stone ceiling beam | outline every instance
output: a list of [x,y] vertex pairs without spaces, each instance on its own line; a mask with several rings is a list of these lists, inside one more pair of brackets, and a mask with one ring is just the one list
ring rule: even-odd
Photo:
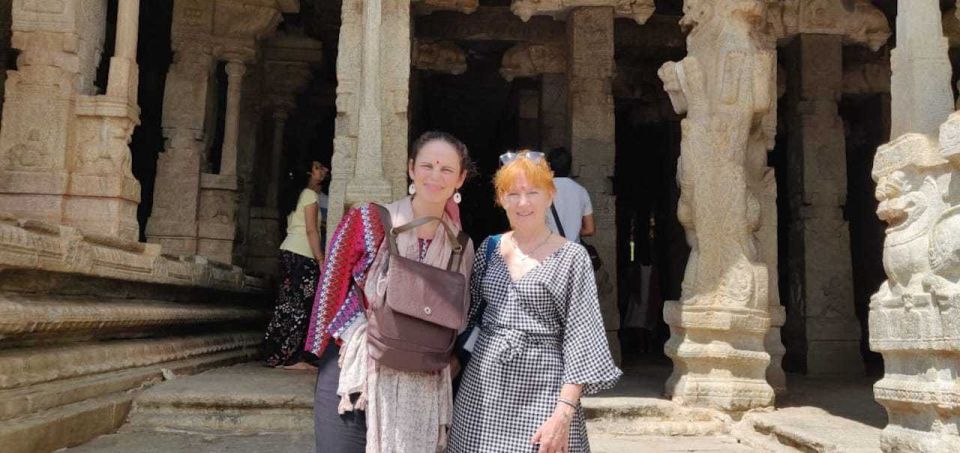
[[479,9],[479,0],[413,0],[414,10],[415,14],[430,14],[436,11],[451,11],[466,14],[471,14]]
[[511,81],[516,77],[534,77],[543,74],[560,74],[565,73],[567,68],[566,45],[562,42],[539,43],[521,42],[510,49],[503,55],[500,73],[506,80]]
[[849,8],[844,6],[844,2],[832,0],[786,0],[768,6],[767,20],[783,42],[799,34],[821,34],[842,35],[844,44],[864,45],[875,51],[886,44],[892,33],[885,15],[867,0],[854,0]]
[[412,58],[412,65],[417,69],[455,75],[463,74],[467,69],[466,53],[458,46],[454,43],[449,41],[417,40],[414,46]]
[[615,18],[631,18],[639,24],[644,24],[653,14],[655,10],[654,0],[512,0],[511,10],[525,22],[535,15],[542,15],[551,16],[557,19],[565,18],[570,11],[579,7],[601,7],[605,6],[614,8]]

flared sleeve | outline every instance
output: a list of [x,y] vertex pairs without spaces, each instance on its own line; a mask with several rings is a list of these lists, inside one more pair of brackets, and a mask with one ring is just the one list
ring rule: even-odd
[[305,347],[307,351],[320,356],[331,338],[335,339],[359,317],[363,316],[365,304],[362,288],[368,271],[384,236],[384,229],[373,206],[369,204],[349,210],[344,216],[338,225],[332,237],[316,292]]
[[608,344],[599,306],[599,302],[594,275],[589,255],[583,247],[577,246],[572,259],[567,279],[566,306],[562,344],[564,367],[563,384],[583,384],[583,395],[589,395],[613,387],[622,375],[621,370],[614,364]]

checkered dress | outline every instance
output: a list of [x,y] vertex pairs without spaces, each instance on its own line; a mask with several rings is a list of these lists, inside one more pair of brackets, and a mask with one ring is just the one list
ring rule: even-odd
[[[530,443],[530,438],[554,411],[563,383],[584,384],[584,396],[613,386],[622,374],[611,358],[600,313],[596,287],[588,252],[581,246],[569,241],[515,283],[499,253],[492,253],[489,265],[485,261],[488,238],[480,246],[473,268],[471,320],[475,319],[481,296],[488,301],[482,320],[482,329],[456,399],[447,453],[504,452],[536,452],[538,447]],[[583,412],[579,408],[571,423],[569,453],[590,452]]]

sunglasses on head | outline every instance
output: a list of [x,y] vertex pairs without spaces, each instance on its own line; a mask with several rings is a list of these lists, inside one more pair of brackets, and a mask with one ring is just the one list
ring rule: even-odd
[[543,161],[545,156],[544,152],[534,151],[523,151],[517,152],[509,151],[499,156],[500,165],[503,166],[519,158],[524,158],[536,163]]

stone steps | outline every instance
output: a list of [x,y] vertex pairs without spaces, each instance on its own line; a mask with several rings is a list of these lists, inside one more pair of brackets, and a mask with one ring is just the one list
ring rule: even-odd
[[168,376],[193,373],[250,359],[256,352],[251,349],[241,349],[201,357],[98,375],[86,376],[0,392],[0,443],[3,453],[22,453],[48,451],[67,446],[80,444],[100,434],[113,431],[124,422],[133,401],[143,386],[163,379],[164,373]]
[[742,420],[733,426],[730,433],[742,443],[755,448],[772,451],[815,453],[874,453],[880,451],[880,439],[881,429],[846,418],[835,416],[824,410],[813,407],[791,407],[769,412],[752,412],[745,415]]
[[305,433],[313,431],[313,399],[316,374],[308,371],[277,370],[265,367],[260,362],[250,362],[213,370],[188,378],[172,380],[148,389],[136,399],[128,424],[129,429],[152,430],[174,430],[204,432],[256,433]]
[[725,432],[729,418],[717,412],[705,409],[685,408],[663,399],[647,397],[612,397],[596,396],[583,399],[583,406],[590,432],[623,436],[651,435],[660,436],[706,436]]
[[[254,433],[261,432],[293,433],[313,431],[312,411],[315,374],[310,372],[279,370],[264,367],[259,363],[252,362],[210,371],[188,378],[169,381],[149,389],[137,398],[129,422],[130,429],[150,430],[154,429],[209,432]],[[667,436],[704,436],[725,432],[726,421],[722,415],[709,410],[682,408],[666,400],[650,397],[600,396],[583,399],[590,432],[615,436],[658,435]]]

